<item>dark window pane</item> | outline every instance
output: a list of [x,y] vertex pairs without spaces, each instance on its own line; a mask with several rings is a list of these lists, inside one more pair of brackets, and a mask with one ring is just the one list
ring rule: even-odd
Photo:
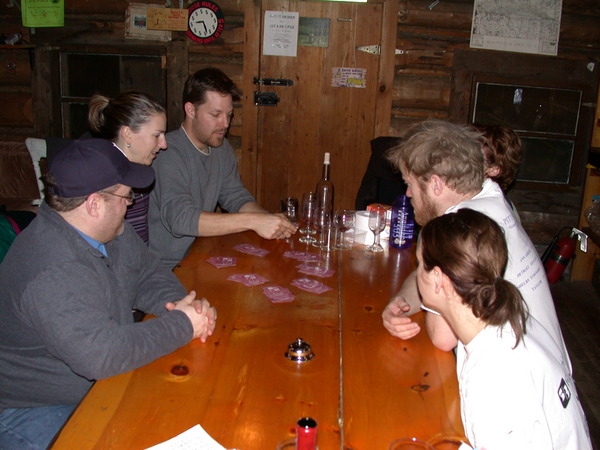
[[119,79],[120,73],[118,56],[103,55],[66,54],[66,59],[68,79],[63,84],[64,89],[63,96],[74,97],[90,97],[96,93],[101,93],[110,97],[115,96],[119,91]]
[[487,83],[477,83],[476,88],[475,105],[473,113],[473,123],[478,123],[484,125],[494,125],[501,124],[516,130],[551,134],[576,135],[582,91],[574,90]]
[[562,184],[569,184],[570,174],[575,142],[571,140],[549,139],[534,138],[521,136],[523,148],[523,157],[517,179],[521,181],[544,182],[548,182]]

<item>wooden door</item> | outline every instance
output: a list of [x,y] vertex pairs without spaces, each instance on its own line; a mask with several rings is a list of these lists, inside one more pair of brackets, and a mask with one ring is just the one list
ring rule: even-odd
[[[388,3],[358,3],[263,0],[260,9],[256,8],[252,17],[246,14],[247,26],[254,21],[254,28],[259,34],[252,38],[258,41],[254,47],[256,60],[254,77],[292,80],[293,86],[278,86],[250,85],[248,81],[250,64],[245,60],[244,87],[245,109],[254,108],[256,135],[245,142],[254,144],[256,151],[242,156],[242,175],[246,184],[253,188],[258,202],[269,210],[278,210],[280,197],[289,195],[301,198],[303,192],[313,190],[320,177],[324,152],[331,152],[331,177],[335,187],[335,207],[353,208],[356,194],[370,156],[369,140],[381,134],[387,134],[391,107],[391,88],[393,77],[393,47],[395,36],[395,16],[389,12]],[[330,21],[327,47],[297,45],[297,57],[262,55],[263,30],[266,11],[281,11],[298,12],[301,18],[318,18]],[[334,68],[362,69],[365,74],[365,87],[343,87],[331,86]],[[276,93],[280,100],[276,106],[249,106],[248,90]],[[386,57],[361,51],[357,47],[379,45]],[[252,124],[252,114],[244,115],[244,127]],[[252,53],[245,52],[245,59]]]

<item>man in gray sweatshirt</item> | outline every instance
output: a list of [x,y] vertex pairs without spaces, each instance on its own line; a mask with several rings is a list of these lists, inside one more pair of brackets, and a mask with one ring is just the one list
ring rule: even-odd
[[[127,206],[133,202],[131,187],[142,188],[152,183],[154,176],[152,168],[131,162],[108,140],[91,139],[76,141],[56,155],[50,162],[46,179],[46,198],[36,218],[17,238],[0,266],[0,438],[0,448],[46,448],[72,411],[96,380],[109,377],[135,369],[175,350],[195,338],[205,342],[215,328],[216,312],[205,299],[198,300],[194,291],[188,294],[172,272],[162,266],[124,219]],[[134,308],[159,317],[134,324],[132,312]]]
[[[150,248],[168,267],[173,267],[183,259],[197,236],[220,236],[250,230],[267,239],[288,238],[296,232],[296,227],[281,215],[269,213],[259,205],[241,181],[233,148],[225,137],[233,114],[233,99],[240,94],[233,81],[217,68],[207,68],[198,71],[188,77],[183,91],[184,120],[180,128],[166,135],[168,147],[154,163],[156,182],[150,198],[149,215]],[[229,214],[215,212],[217,205]]]

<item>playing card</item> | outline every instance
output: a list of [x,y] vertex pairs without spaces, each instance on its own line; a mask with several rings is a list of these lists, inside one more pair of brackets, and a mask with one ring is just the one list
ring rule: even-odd
[[234,257],[222,257],[214,256],[216,257],[211,257],[207,259],[207,262],[216,267],[219,268],[235,266],[237,262],[236,258]]
[[262,249],[251,244],[239,244],[234,246],[235,251],[236,250],[244,253],[262,257],[268,254],[269,252],[268,250]]
[[305,277],[303,278],[293,280],[290,284],[303,290],[313,293],[317,294],[321,294],[328,291],[333,289],[319,281]]
[[233,274],[226,279],[229,280],[241,283],[248,287],[256,286],[262,284],[270,280],[266,278],[256,274]]
[[272,303],[280,303],[289,302],[293,301],[295,297],[289,289],[278,286],[267,286],[263,288],[263,292]]
[[295,267],[299,268],[299,272],[304,274],[311,275],[323,278],[330,277],[336,272],[332,269],[328,269],[324,267],[312,264],[303,263]]
[[295,259],[301,261],[307,262],[311,262],[320,261],[321,257],[317,254],[308,252],[298,251],[287,251],[282,255],[285,257]]

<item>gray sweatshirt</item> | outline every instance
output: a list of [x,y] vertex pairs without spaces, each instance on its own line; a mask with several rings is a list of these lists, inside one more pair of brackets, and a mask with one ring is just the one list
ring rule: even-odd
[[226,139],[221,147],[213,148],[210,155],[204,155],[197,150],[187,137],[184,130],[180,128],[166,135],[168,149],[160,153],[153,165],[156,176],[155,186],[151,194],[149,214],[150,248],[168,267],[173,267],[183,259],[194,240],[199,235],[198,224],[199,216],[204,211],[213,212],[218,204],[224,211],[235,213],[246,203],[255,201],[241,181],[237,167],[236,158],[230,143]]
[[[43,203],[35,220],[17,237],[0,267],[0,408],[76,404],[82,399],[94,381],[129,371],[146,364],[184,345],[192,339],[193,328],[186,315],[179,311],[166,312],[165,302],[180,300],[187,293],[172,272],[162,267],[157,259],[150,256],[147,248],[128,223],[123,234],[106,244],[107,258],[94,248],[58,214]],[[138,323],[133,322],[132,307],[161,317]]]

